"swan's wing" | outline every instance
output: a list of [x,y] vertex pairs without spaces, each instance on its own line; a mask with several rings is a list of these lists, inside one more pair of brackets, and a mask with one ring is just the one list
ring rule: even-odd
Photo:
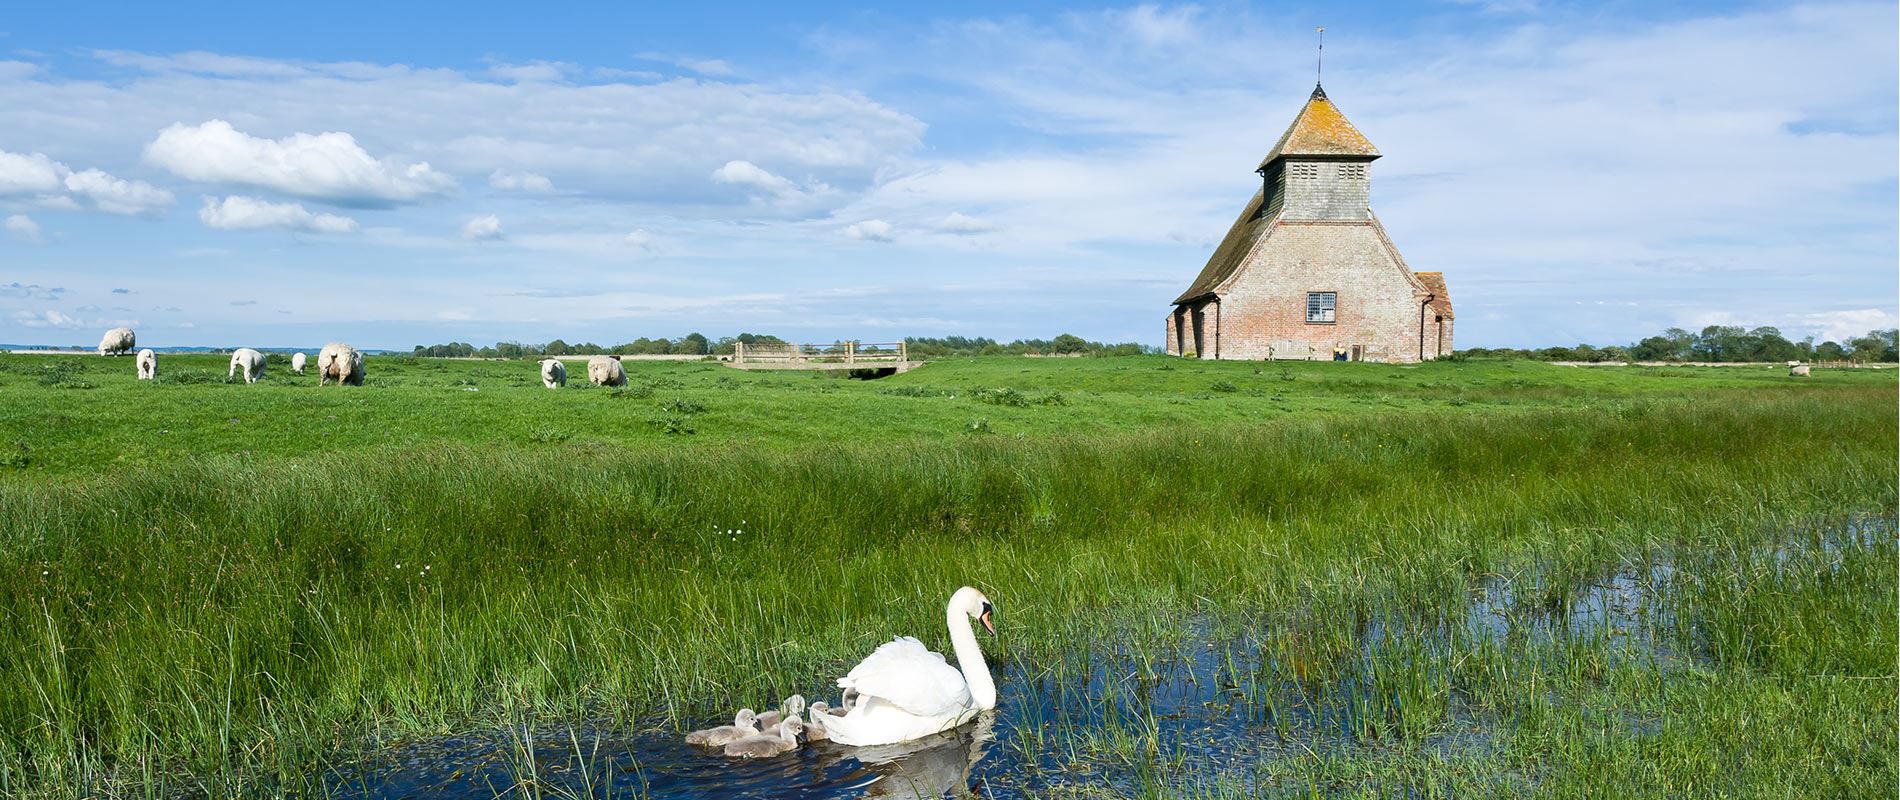
[[921,642],[911,637],[900,637],[881,646],[838,682],[840,687],[854,689],[864,696],[879,698],[911,714],[928,717],[955,714],[968,709],[972,704],[967,683],[961,673],[947,663],[942,655],[927,650]]

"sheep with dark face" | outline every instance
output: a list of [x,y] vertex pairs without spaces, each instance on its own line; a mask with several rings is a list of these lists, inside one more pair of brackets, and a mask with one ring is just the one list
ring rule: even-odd
[[617,357],[605,355],[598,355],[590,358],[588,364],[588,373],[589,379],[593,384],[603,386],[624,386],[627,382],[627,377],[620,361]]
[[249,348],[241,348],[233,352],[229,365],[227,377],[234,376],[242,369],[244,379],[247,384],[254,384],[264,375],[267,359],[265,355],[259,351]]
[[103,356],[109,355],[116,356],[132,351],[136,344],[136,337],[134,331],[128,327],[120,327],[109,330],[105,333],[98,347],[99,354]]
[[558,359],[550,358],[540,362],[541,375],[544,387],[551,389],[566,385],[567,376],[564,363]]
[[339,386],[345,384],[360,386],[363,380],[363,355],[350,345],[339,343],[329,343],[320,351],[317,361],[320,387],[330,380],[335,380]]
[[138,380],[151,380],[155,378],[157,355],[150,348],[139,351],[136,362]]

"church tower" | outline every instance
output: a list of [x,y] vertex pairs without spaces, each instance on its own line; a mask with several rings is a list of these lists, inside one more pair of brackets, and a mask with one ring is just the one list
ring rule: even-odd
[[1229,359],[1365,360],[1411,363],[1451,353],[1451,305],[1441,273],[1413,273],[1370,210],[1370,166],[1381,154],[1316,85],[1305,105],[1255,169],[1263,184],[1188,289],[1176,298],[1165,327],[1169,353],[1191,357]]

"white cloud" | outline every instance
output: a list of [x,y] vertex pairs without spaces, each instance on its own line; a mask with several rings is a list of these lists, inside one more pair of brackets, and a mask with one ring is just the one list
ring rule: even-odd
[[733,75],[734,71],[730,64],[723,59],[670,56],[661,53],[647,52],[636,56],[642,59],[667,63],[703,75],[714,77],[727,77]]
[[639,248],[645,248],[651,246],[653,239],[652,235],[644,229],[639,229],[626,234],[624,240],[627,245]]
[[296,203],[275,203],[244,196],[227,196],[221,201],[208,197],[199,212],[200,220],[208,227],[223,230],[285,229],[317,233],[349,233],[357,230],[358,222],[347,217],[324,213],[313,213]]
[[994,228],[988,223],[960,212],[952,212],[937,224],[937,229],[943,232],[961,235],[975,234],[989,231]]
[[171,193],[141,181],[120,179],[98,169],[75,172],[66,165],[39,153],[23,154],[0,151],[0,195],[37,195],[39,206],[74,211],[82,207],[78,199],[85,199],[93,208],[110,213],[129,215],[155,213],[171,205],[174,199]]
[[766,170],[749,161],[741,160],[731,160],[712,172],[712,178],[715,182],[753,188],[777,197],[795,197],[802,193],[797,186],[790,181]]
[[462,237],[469,240],[482,241],[497,240],[505,237],[501,221],[497,215],[489,214],[468,220],[462,230]]
[[119,179],[98,169],[90,169],[65,176],[64,185],[72,195],[87,198],[99,210],[115,214],[132,215],[156,213],[170,206],[175,201],[172,194],[142,181]]
[[25,154],[11,153],[0,149],[0,195],[34,194],[56,192],[61,188],[62,179],[69,171],[65,166],[39,153]]
[[20,241],[31,243],[38,243],[42,241],[42,234],[41,229],[37,222],[22,214],[12,214],[5,219],[4,226],[7,232]]
[[30,328],[61,328],[68,329],[80,327],[80,320],[56,310],[49,310],[37,313],[24,310],[13,311],[11,318],[14,325]]
[[1893,311],[1875,308],[1810,313],[1804,316],[1797,326],[1813,331],[1818,339],[1843,342],[1850,338],[1863,335],[1873,330],[1900,327],[1900,316]]
[[452,177],[433,169],[427,162],[404,163],[391,159],[376,160],[347,132],[328,132],[317,134],[297,133],[275,140],[251,136],[219,118],[192,127],[178,122],[164,129],[145,149],[145,159],[180,176],[200,182],[237,184],[275,190],[289,195],[344,204],[377,205],[415,202],[452,191],[456,185]]
[[893,228],[891,224],[880,219],[871,219],[851,224],[844,229],[844,234],[849,238],[868,241],[889,242],[894,241]]
[[490,187],[503,190],[545,194],[554,192],[554,185],[546,176],[530,172],[496,170],[490,174],[488,181]]

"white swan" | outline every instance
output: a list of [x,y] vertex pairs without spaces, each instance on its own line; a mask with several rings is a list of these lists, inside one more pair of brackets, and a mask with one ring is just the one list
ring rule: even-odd
[[958,727],[996,705],[996,688],[972,630],[971,619],[978,619],[993,636],[992,605],[980,591],[965,586],[953,594],[946,608],[946,623],[961,672],[947,664],[942,655],[928,650],[916,638],[900,637],[881,646],[837,682],[840,687],[857,694],[856,702],[845,716],[813,715],[834,743],[856,746],[888,744],[915,739]]

